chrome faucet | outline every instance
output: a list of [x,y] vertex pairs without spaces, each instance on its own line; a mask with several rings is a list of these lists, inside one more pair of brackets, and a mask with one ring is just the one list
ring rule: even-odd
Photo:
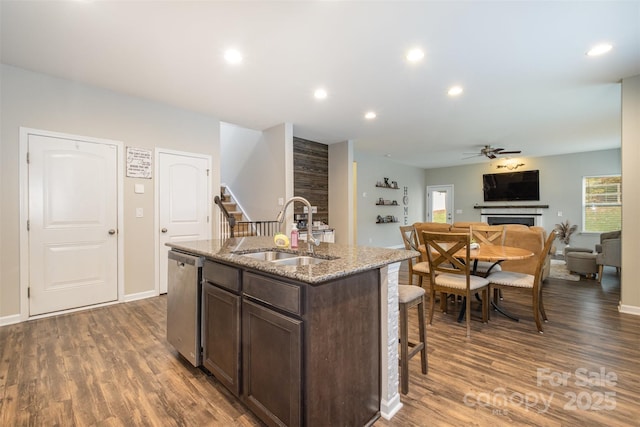
[[314,253],[314,245],[317,246],[320,244],[320,240],[313,237],[312,228],[312,208],[310,203],[306,198],[295,196],[286,201],[282,209],[275,220],[282,224],[284,217],[286,209],[290,204],[296,201],[300,202],[306,205],[308,209],[307,234],[306,233],[307,253]]

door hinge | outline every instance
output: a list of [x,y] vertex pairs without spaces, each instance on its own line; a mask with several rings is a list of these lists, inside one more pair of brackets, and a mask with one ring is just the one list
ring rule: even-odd
[[30,231],[30,220],[27,220],[27,231]]
[[209,175],[210,170],[208,169],[206,169],[207,178]]
[[209,223],[209,216],[207,216],[207,223]]
[[27,297],[30,298],[30,287],[28,287],[27,292]]
[[28,151],[26,154],[26,161],[28,165],[30,162],[30,156]]

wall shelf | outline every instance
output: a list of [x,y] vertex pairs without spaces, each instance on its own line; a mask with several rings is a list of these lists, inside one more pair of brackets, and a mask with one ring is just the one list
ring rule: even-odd
[[[380,188],[396,190],[401,190],[397,182],[398,181],[393,181],[389,178],[385,177],[382,182],[378,181],[375,186],[376,188]],[[397,223],[399,222],[397,217],[393,215],[378,215],[376,219],[376,224],[382,224]],[[374,205],[378,206],[395,207],[400,206],[396,200],[387,200],[383,197],[379,197]]]
[[386,178],[383,178],[383,182],[378,181],[374,187],[398,190],[400,189],[398,185],[397,181],[393,181],[388,178],[384,177]]

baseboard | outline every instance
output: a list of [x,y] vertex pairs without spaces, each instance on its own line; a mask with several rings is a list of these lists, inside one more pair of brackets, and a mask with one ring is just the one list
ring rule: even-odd
[[158,292],[155,290],[152,290],[148,291],[125,295],[123,299],[124,302],[129,302],[144,299],[158,296]]
[[638,315],[640,316],[640,307],[636,306],[624,305],[620,302],[619,306],[618,307],[619,312],[627,314]]
[[[53,313],[49,313],[42,315],[34,316],[28,319],[22,319],[22,316],[19,314],[1,317],[0,318],[0,326],[4,326],[19,323],[28,320],[33,320],[41,318],[49,317],[80,311],[88,310],[114,304],[118,304],[119,300],[107,303],[81,307],[73,309],[61,311]],[[159,296],[156,290],[142,292],[126,295],[123,298],[121,302],[129,302]]]
[[4,326],[19,323],[22,321],[21,316],[20,314],[17,314],[13,315],[0,317],[0,326]]
[[387,401],[384,399],[381,400],[380,409],[381,417],[387,420],[389,420],[401,409],[403,405],[400,400],[400,396],[397,392],[393,397],[391,401]]

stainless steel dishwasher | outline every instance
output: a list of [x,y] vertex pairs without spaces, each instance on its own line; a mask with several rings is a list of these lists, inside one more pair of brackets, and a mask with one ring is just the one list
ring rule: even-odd
[[201,332],[200,327],[201,306],[200,301],[203,258],[194,256],[171,250],[168,254],[167,328],[167,341],[174,346],[180,354],[196,367],[202,364]]

